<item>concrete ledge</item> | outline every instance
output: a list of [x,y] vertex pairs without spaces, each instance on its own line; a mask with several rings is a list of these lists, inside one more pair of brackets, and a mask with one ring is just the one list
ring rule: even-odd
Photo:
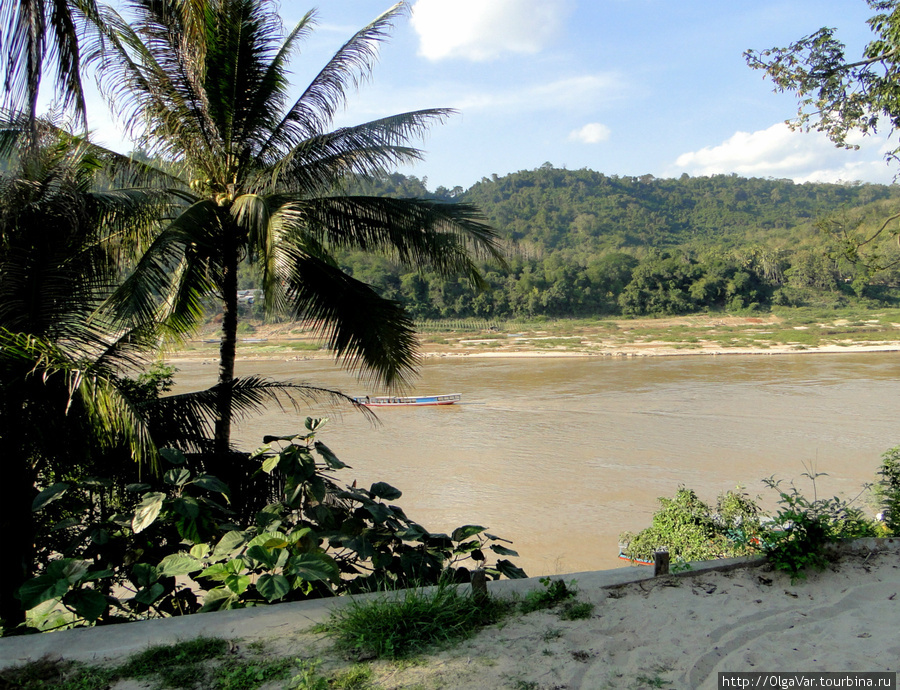
[[[303,630],[328,620],[331,612],[357,601],[386,596],[383,592],[363,595],[278,604],[274,605],[120,624],[4,638],[0,639],[0,668],[23,663],[46,656],[83,661],[121,660],[152,645],[167,644],[203,636],[250,640],[271,638]],[[654,579],[652,566],[629,566],[610,570],[580,572],[551,576],[568,582],[574,580],[579,591],[587,595],[592,591],[614,588]],[[691,562],[691,569],[666,576],[685,577],[711,572],[756,567],[766,563],[763,556]],[[860,555],[885,551],[900,551],[900,538],[855,540],[832,546],[836,552]],[[488,582],[489,591],[498,596],[523,595],[530,591],[542,588],[539,577],[517,580],[501,580]],[[402,596],[401,590],[387,595]]]

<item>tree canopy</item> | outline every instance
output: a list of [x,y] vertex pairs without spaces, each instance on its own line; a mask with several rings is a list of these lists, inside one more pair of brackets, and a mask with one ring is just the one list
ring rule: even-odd
[[[795,127],[824,132],[836,145],[851,149],[857,147],[849,137],[852,131],[867,134],[882,131],[895,132],[900,126],[900,0],[867,0],[868,5],[876,12],[868,21],[874,37],[857,57],[848,57],[845,44],[836,38],[836,28],[824,27],[786,47],[746,51],[745,56],[751,68],[764,70],[778,91],[788,91],[797,94],[799,106],[796,119],[790,123]],[[900,145],[886,154],[889,159],[900,159]]]
[[177,328],[184,329],[195,323],[203,296],[214,292],[223,304],[217,443],[221,453],[229,446],[237,318],[238,263],[246,259],[259,267],[267,312],[311,322],[340,361],[389,385],[401,382],[413,372],[417,352],[412,323],[402,307],[341,270],[332,255],[339,249],[384,254],[413,267],[428,266],[439,274],[460,275],[477,285],[482,281],[472,252],[500,259],[493,232],[473,207],[426,199],[376,197],[346,194],[346,185],[357,178],[382,174],[396,164],[418,160],[422,154],[407,143],[450,114],[448,109],[429,109],[393,115],[359,125],[329,129],[351,90],[372,72],[376,50],[406,6],[399,3],[352,36],[292,103],[289,99],[288,63],[314,24],[314,12],[307,13],[285,36],[274,4],[266,0],[209,0],[200,13],[191,2],[138,0],[128,6],[134,17],[125,18],[112,9],[103,10],[104,36],[90,54],[98,62],[102,82],[128,127],[151,153],[179,164],[185,207],[151,244],[114,300],[138,312],[159,307],[153,296],[162,294]]

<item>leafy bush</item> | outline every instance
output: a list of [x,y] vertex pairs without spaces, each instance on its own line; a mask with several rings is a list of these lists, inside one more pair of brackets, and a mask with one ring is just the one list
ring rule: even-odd
[[635,560],[652,561],[654,552],[662,548],[668,549],[672,561],[694,561],[746,555],[756,550],[754,544],[760,532],[760,512],[757,505],[744,494],[730,491],[719,497],[715,511],[706,503],[699,499],[694,491],[680,486],[674,498],[658,498],[662,508],[654,514],[651,526],[635,534],[627,533],[620,535],[624,555]]
[[892,536],[900,534],[900,446],[888,450],[882,456],[882,464],[878,471],[880,478],[873,488],[873,493],[881,509],[883,523]]
[[873,521],[866,518],[860,509],[853,506],[851,501],[837,497],[818,499],[815,490],[815,480],[820,474],[805,472],[803,476],[809,477],[813,485],[813,499],[809,500],[792,484],[787,488],[782,488],[782,481],[769,478],[763,481],[767,486],[779,492],[779,508],[773,517],[773,526],[765,536],[763,547],[769,561],[775,569],[787,572],[793,581],[806,578],[806,569],[823,569],[827,564],[826,545],[840,540],[877,536],[877,529]]
[[504,557],[491,564],[487,558],[518,555],[479,525],[463,525],[449,535],[429,532],[392,503],[403,494],[385,482],[376,482],[368,489],[337,484],[334,474],[347,467],[316,435],[324,420],[306,419],[307,434],[264,438],[265,445],[251,456],[259,465],[258,473],[273,476],[278,495],[246,523],[228,507],[230,488],[214,476],[193,471],[187,457],[172,449],[162,454],[171,465],[160,482],[128,485],[124,497],[110,497],[111,483],[95,479],[56,483],[40,493],[34,504],[34,511],[56,510],[52,531],[66,537],[58,552],[18,592],[32,627],[43,630],[77,624],[174,615],[350,593],[470,580],[470,567],[482,568],[491,577],[525,578],[525,573]]

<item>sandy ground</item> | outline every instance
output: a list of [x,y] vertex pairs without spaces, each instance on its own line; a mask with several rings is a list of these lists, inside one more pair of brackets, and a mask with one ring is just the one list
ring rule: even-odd
[[717,687],[718,673],[740,671],[900,671],[900,640],[896,634],[900,611],[900,557],[893,553],[851,557],[794,585],[788,577],[759,567],[681,577],[668,577],[612,589],[582,589],[579,598],[597,604],[590,620],[570,622],[561,620],[556,611],[536,612],[488,629],[458,647],[421,658],[412,666],[376,665],[382,688],[513,688],[552,689],[651,688],[704,689]]
[[[578,599],[596,605],[589,620],[564,621],[556,609],[512,616],[460,644],[400,662],[368,661],[372,688],[560,690],[618,688],[666,688],[690,690],[716,688],[719,672],[897,672],[900,668],[900,640],[896,634],[900,611],[900,540],[862,540],[824,571],[811,573],[807,579],[793,584],[789,577],[760,562],[719,572],[717,562],[695,564],[696,571],[654,578],[647,567],[560,576],[576,588]],[[43,635],[36,638],[0,639],[0,666],[43,655],[98,661],[104,658],[121,662],[124,656],[152,643],[173,642],[200,634],[223,636],[235,641],[234,654],[260,642],[268,654],[316,664],[322,677],[345,671],[358,662],[337,654],[328,636],[310,631],[311,624],[328,619],[328,609],[347,600],[309,602]],[[536,580],[491,583],[501,596],[541,587]],[[132,680],[119,682],[112,690],[145,690],[153,685]],[[281,680],[264,686],[264,690],[287,687]]]
[[[759,329],[780,327],[780,319],[773,315],[758,317],[692,315],[665,319],[637,319],[600,322],[596,325],[548,326],[551,330],[529,330],[519,333],[484,332],[478,333],[445,332],[420,334],[420,354],[425,359],[451,357],[491,358],[556,357],[632,357],[742,354],[776,355],[780,354],[885,352],[900,351],[900,323],[883,330],[883,339],[870,340],[854,338],[852,333],[841,336],[844,319],[821,325],[835,331],[835,336],[818,345],[807,345],[799,342],[766,342]],[[258,326],[255,333],[240,337],[237,356],[245,360],[296,360],[331,359],[333,355],[323,350],[297,350],[298,345],[315,343],[313,338],[295,324]],[[217,334],[210,329],[204,334],[167,358],[171,363],[199,359],[214,363],[218,356]],[[723,340],[717,336],[726,331],[730,337]]]

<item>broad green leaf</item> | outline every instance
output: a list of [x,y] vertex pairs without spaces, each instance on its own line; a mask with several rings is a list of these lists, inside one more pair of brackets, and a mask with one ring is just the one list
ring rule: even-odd
[[191,497],[180,497],[173,500],[172,505],[173,509],[179,514],[189,519],[196,519],[200,513],[200,505],[198,501]]
[[415,523],[412,523],[404,530],[395,534],[398,538],[409,541],[420,541],[424,538],[430,536],[430,533],[421,526]]
[[200,613],[234,608],[239,600],[235,594],[224,587],[218,587],[207,592]]
[[394,500],[398,499],[402,496],[402,492],[389,484],[382,482],[377,482],[372,484],[370,491],[371,495],[386,500]]
[[136,508],[134,517],[132,521],[132,529],[136,535],[151,525],[157,518],[162,508],[166,495],[159,492],[153,492],[145,495],[142,501]]
[[325,483],[320,475],[315,475],[309,479],[308,485],[310,493],[317,502],[322,502],[324,499],[327,491]]
[[317,431],[317,430],[328,422],[328,418],[307,418],[305,421],[305,427],[309,430],[313,432]]
[[290,583],[283,575],[262,574],[258,580],[256,586],[257,590],[267,601],[272,602],[282,598],[290,591]]
[[194,545],[190,550],[190,555],[198,559],[204,558],[208,552],[209,548],[208,544],[203,543],[199,543]]
[[284,436],[265,435],[263,438],[263,444],[270,444],[277,441],[290,442],[297,438],[298,438],[302,435],[296,434],[292,435]]
[[374,522],[378,523],[382,523],[393,516],[393,514],[389,507],[383,504],[374,502],[364,506],[364,508],[371,516]]
[[79,519],[74,517],[69,517],[54,524],[50,531],[53,532],[57,531],[81,524]]
[[163,448],[159,450],[159,454],[169,463],[175,465],[186,464],[186,458],[181,450],[173,448]]
[[277,467],[281,459],[280,455],[274,455],[265,459],[262,464],[262,471],[270,475]]
[[507,560],[499,560],[496,565],[496,569],[505,576],[510,579],[523,579],[528,577],[526,573],[520,568],[516,566],[511,562]]
[[473,541],[465,542],[460,544],[454,549],[454,553],[461,554],[468,553],[481,549],[481,542],[477,540],[471,540]]
[[274,569],[278,555],[262,546],[263,545],[255,545],[248,548],[246,552],[246,557],[257,563],[261,564],[269,569]]
[[[269,453],[272,449],[270,445],[268,443],[258,448],[250,454],[249,459],[253,460],[257,458],[262,455]],[[273,440],[272,437],[265,437]]]
[[296,529],[290,533],[289,537],[290,543],[295,544],[301,540],[308,536],[312,533],[312,529],[308,527],[304,527],[299,529]]
[[519,557],[519,554],[515,551],[511,549],[495,544],[491,544],[490,547],[491,550],[500,555],[516,557]]
[[268,549],[281,549],[285,548],[289,546],[289,542],[283,537],[272,537],[266,541],[263,546]]
[[107,578],[111,577],[116,573],[109,569],[98,571],[89,571],[86,576],[82,578],[82,582],[89,582]]
[[175,576],[186,575],[203,569],[203,563],[192,556],[183,553],[169,554],[161,560],[158,566],[161,576]]
[[175,468],[170,470],[169,470],[164,474],[163,481],[168,484],[176,486],[182,486],[190,480],[190,472],[185,468]]
[[336,470],[349,467],[336,457],[332,451],[323,443],[317,440],[314,445],[316,450],[330,468]]
[[370,540],[365,535],[361,535],[343,543],[345,547],[356,552],[361,559],[370,559],[374,554],[374,548]]
[[164,595],[166,590],[162,584],[157,582],[138,591],[133,598],[138,604],[151,605]]
[[213,557],[219,557],[230,556],[240,549],[246,543],[246,536],[241,532],[232,530],[225,534],[217,544],[213,553]]
[[142,493],[152,488],[151,485],[144,483],[133,483],[126,485],[125,490],[131,493]]
[[51,574],[58,574],[66,578],[71,584],[75,584],[85,579],[88,574],[90,563],[87,561],[75,559],[61,559],[50,564],[47,568],[47,572]]
[[280,532],[266,532],[257,535],[247,543],[249,549],[250,546],[265,546],[265,548],[273,548],[269,546],[269,542],[276,543],[284,543],[280,548],[283,548],[288,545],[285,534]]
[[244,593],[251,583],[251,578],[247,575],[230,574],[223,581],[224,585],[238,596]]
[[192,483],[196,486],[207,490],[226,495],[227,496],[230,492],[230,491],[227,485],[215,476],[207,474],[203,474],[195,478]]
[[92,544],[101,546],[109,542],[110,535],[107,529],[94,529],[89,531],[87,535]]
[[487,528],[477,525],[466,525],[458,528],[453,531],[451,538],[453,541],[460,542],[465,540],[472,536],[484,531]]
[[100,617],[108,607],[108,601],[101,593],[91,589],[78,589],[70,592],[63,597],[63,602],[74,609],[77,614],[90,621],[94,621]]
[[229,573],[226,567],[226,564],[218,563],[210,566],[203,570],[197,577],[202,578],[207,578],[222,581]]
[[157,581],[159,577],[159,570],[157,567],[147,563],[138,563],[133,566],[131,579],[133,583],[142,588],[148,587],[153,583]]
[[34,498],[32,505],[32,512],[36,512],[40,510],[50,503],[61,497],[68,489],[70,485],[64,482],[58,482],[43,490]]
[[324,553],[306,553],[292,558],[288,567],[290,574],[307,581],[321,581],[333,579],[337,577],[339,573],[336,563]]
[[52,575],[45,573],[24,583],[16,593],[16,597],[22,601],[23,609],[29,610],[44,602],[59,599],[69,590],[69,583],[66,578]]

